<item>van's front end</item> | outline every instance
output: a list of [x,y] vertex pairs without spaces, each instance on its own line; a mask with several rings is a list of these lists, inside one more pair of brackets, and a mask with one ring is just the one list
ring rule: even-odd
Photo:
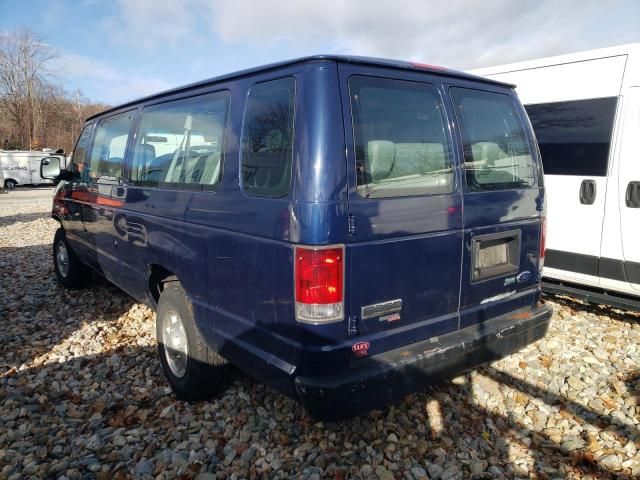
[[306,98],[306,115],[295,135],[305,138],[294,164],[294,194],[291,216],[292,267],[297,352],[291,373],[297,398],[314,417],[328,420],[348,417],[401,400],[406,395],[464,371],[511,354],[546,335],[552,311],[540,300],[540,278],[544,255],[544,193],[541,164],[534,137],[524,111],[511,87],[431,70],[343,59],[322,71],[298,93]]

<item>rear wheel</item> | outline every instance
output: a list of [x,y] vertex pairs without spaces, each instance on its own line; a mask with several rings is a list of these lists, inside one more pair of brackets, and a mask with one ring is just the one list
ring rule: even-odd
[[16,181],[11,179],[7,179],[4,183],[5,188],[9,189],[13,189],[17,186],[17,182]]
[[224,387],[227,374],[227,362],[218,354],[207,346],[195,323],[192,305],[186,293],[178,281],[167,282],[159,298],[156,321],[156,331],[158,346],[158,351],[164,372],[175,394],[179,399],[191,401],[208,399]]
[[68,288],[76,288],[85,286],[90,282],[92,274],[91,269],[81,262],[68,243],[64,229],[61,226],[56,232],[54,237],[53,248],[54,271],[59,282],[64,286]]

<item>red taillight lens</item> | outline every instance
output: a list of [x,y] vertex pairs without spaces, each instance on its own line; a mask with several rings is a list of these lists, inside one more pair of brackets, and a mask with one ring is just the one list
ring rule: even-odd
[[308,304],[324,304],[342,302],[343,298],[343,248],[335,248],[316,250],[304,248],[296,248],[296,301]]
[[344,247],[321,248],[295,247],[295,286],[296,316],[299,321],[317,322],[341,320],[343,316],[344,276]]

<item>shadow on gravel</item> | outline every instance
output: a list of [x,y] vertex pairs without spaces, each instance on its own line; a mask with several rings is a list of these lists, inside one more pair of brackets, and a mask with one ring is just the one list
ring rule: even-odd
[[[473,402],[474,381],[468,373],[462,385],[445,384],[412,396],[399,405],[347,421],[319,424],[307,416],[298,404],[294,404],[284,423],[279,418],[283,398],[262,403],[255,398],[280,397],[277,393],[241,373],[233,374],[233,385],[211,402],[188,404],[169,398],[154,347],[116,346],[104,354],[80,357],[61,363],[52,363],[0,376],[0,420],[3,426],[0,436],[0,466],[18,463],[17,469],[6,472],[54,477],[69,469],[80,472],[78,477],[95,478],[94,465],[103,466],[102,477],[120,479],[136,476],[137,463],[155,458],[162,466],[150,470],[149,474],[156,476],[169,467],[160,460],[167,449],[176,450],[188,447],[194,435],[200,437],[199,444],[213,439],[206,457],[185,468],[180,478],[189,479],[201,472],[217,472],[219,478],[229,478],[230,462],[222,464],[228,444],[239,450],[244,448],[237,438],[255,430],[250,416],[258,417],[267,424],[278,419],[275,431],[265,430],[260,441],[268,450],[273,447],[288,452],[282,463],[283,473],[289,478],[302,476],[302,459],[294,459],[294,451],[309,441],[326,442],[332,432],[349,436],[350,448],[364,455],[367,447],[382,449],[386,460],[393,452],[383,451],[388,434],[398,431],[397,425],[414,428],[417,433],[410,444],[399,444],[405,458],[437,462],[440,455],[497,465],[512,465],[513,471],[504,473],[507,478],[528,476],[515,465],[520,451],[534,460],[530,478],[549,479],[564,475],[574,478],[591,475],[595,478],[628,478],[598,463],[585,447],[570,451],[541,432],[535,432],[525,444],[517,433],[526,427],[517,418],[498,414]],[[593,412],[561,396],[557,396],[491,368],[484,368],[480,373],[542,400],[549,405],[560,405],[571,415],[606,430],[637,439],[639,433],[613,426]],[[343,449],[325,449],[326,463],[335,465],[323,473],[323,478],[359,478],[361,463],[345,463]],[[214,419],[197,428],[201,420],[211,419],[212,409],[203,410],[217,402],[243,402],[237,392],[247,392],[251,402],[242,408],[239,416],[228,418],[223,411],[216,411]],[[501,477],[496,471],[479,472],[472,476],[462,467],[460,478],[490,479]],[[464,411],[452,410],[448,404],[451,394],[465,398]],[[273,478],[258,473],[250,462],[243,466],[246,478]],[[122,442],[114,449],[115,436],[132,435],[137,439],[132,443]],[[88,377],[92,378],[95,388],[78,390],[77,385]],[[33,456],[31,467],[23,462],[25,448],[39,453]],[[180,425],[183,414],[196,423]],[[630,380],[636,390],[640,373]]]
[[572,312],[583,311],[599,316],[603,315],[616,320],[628,323],[640,323],[640,311],[629,310],[621,309],[616,307],[577,300],[564,295],[547,295],[545,297],[552,301],[562,305],[572,310]]
[[[524,380],[519,379],[508,373],[496,370],[490,367],[482,368],[482,373],[487,376],[504,385],[507,385],[541,400],[548,405],[556,405],[561,406],[568,415],[577,417],[584,422],[602,429],[608,428],[611,424],[603,413],[599,413],[592,409],[581,405],[561,395],[555,394],[543,388],[538,387]],[[612,434],[623,444],[630,440],[634,440],[640,436],[640,429],[631,427],[626,425],[617,425],[615,430],[612,430]],[[632,388],[628,388],[628,392],[632,392]],[[634,378],[632,374],[629,378]],[[626,384],[630,387],[630,382]]]
[[51,257],[51,244],[14,248],[0,248],[0,315],[2,326],[0,330],[0,376],[21,368],[26,368],[39,357],[50,352],[51,348],[72,334],[85,322],[117,318],[129,309],[134,301],[120,290],[96,274],[91,290],[67,290],[58,283],[53,272]]
[[[580,424],[589,424],[603,431],[607,431],[622,445],[640,440],[640,428],[626,425],[612,421],[612,417],[579,404],[562,395],[558,395],[504,372],[488,367],[481,369],[483,374],[503,384],[514,388],[534,398],[542,400],[547,405],[560,407],[561,417],[573,419]],[[586,448],[572,449],[564,443],[556,442],[542,432],[536,432],[537,442],[537,448],[530,448],[530,453],[535,455],[539,464],[539,455],[550,452],[564,456],[570,465],[574,465],[580,474],[592,474],[597,475],[610,474],[616,478],[630,478],[615,472],[606,466],[600,464]],[[584,430],[581,435],[581,439],[585,447],[595,440]],[[627,382],[627,393],[633,392],[632,385]],[[513,427],[523,428],[515,422],[512,422]]]
[[[541,432],[535,432],[526,444],[517,433],[528,428],[515,416],[500,414],[473,401],[474,377],[466,373],[463,384],[443,384],[411,396],[399,405],[346,421],[318,424],[297,405],[240,372],[233,374],[230,388],[211,401],[191,404],[176,401],[167,391],[155,348],[135,346],[135,336],[129,336],[103,354],[83,356],[0,375],[0,423],[4,426],[0,438],[0,465],[18,461],[22,475],[54,476],[61,473],[59,465],[79,470],[81,477],[93,477],[93,465],[105,466],[103,478],[129,478],[146,459],[156,459],[159,465],[148,473],[156,476],[169,467],[161,461],[164,451],[186,448],[195,434],[201,444],[211,440],[209,451],[204,458],[184,470],[180,478],[192,478],[200,472],[218,472],[218,478],[229,478],[230,463],[220,463],[228,454],[227,443],[240,451],[244,442],[236,440],[254,431],[253,416],[268,425],[276,421],[275,431],[265,430],[259,441],[268,449],[277,447],[288,452],[282,464],[284,475],[302,476],[302,460],[295,460],[294,451],[310,441],[326,442],[332,431],[349,437],[350,448],[364,457],[365,449],[372,446],[384,452],[379,461],[390,458],[393,452],[383,451],[388,435],[399,426],[416,430],[410,443],[402,445],[404,458],[435,462],[441,454],[487,464],[512,465],[513,471],[503,473],[508,477],[528,476],[515,465],[519,452],[533,459],[532,478],[547,479],[570,474],[576,478],[589,474],[597,478],[625,478],[613,470],[597,463],[586,447],[590,440],[583,437],[584,448],[570,449]],[[567,416],[618,435],[620,442],[640,440],[638,430],[611,423],[611,419],[566,398],[489,367],[478,369],[478,374],[538,399],[550,406],[559,405]],[[325,449],[326,463],[335,465],[323,473],[324,478],[359,478],[361,463],[345,463],[344,451],[337,448]],[[101,312],[102,320],[114,321],[134,303],[114,287],[99,284],[100,297],[120,297],[117,308]],[[38,452],[31,470],[23,463],[21,445]],[[500,477],[499,473],[486,471],[472,475],[461,467],[461,478],[487,479]],[[626,380],[629,392],[637,392],[640,372],[635,372]],[[114,437],[126,434],[136,437],[135,443],[120,443],[118,449],[113,448]],[[244,476],[251,478],[272,478],[261,474],[248,461]],[[76,306],[94,317],[102,305]],[[10,342],[13,353],[30,340],[30,336],[23,336],[19,342]],[[54,330],[56,320],[48,319],[43,328]],[[454,408],[452,399],[461,399],[465,409]],[[283,402],[287,403],[289,414],[283,418],[281,412]],[[232,419],[225,414],[225,406],[233,410]],[[182,416],[190,417],[186,425],[180,425]],[[91,387],[78,387],[91,378]],[[238,410],[237,403],[245,401],[249,403]]]
[[[514,470],[504,475],[547,479],[564,475],[622,478],[616,470],[597,462],[587,448],[591,440],[584,434],[579,448],[570,448],[543,432],[534,432],[525,443],[519,432],[531,428],[515,415],[503,415],[474,401],[475,377],[482,376],[553,406],[560,406],[564,417],[608,431],[621,443],[640,441],[639,429],[614,423],[612,418],[564,397],[488,366],[477,370],[477,375],[466,374],[462,383],[439,385],[407,398],[402,404],[343,422],[317,424],[295,403],[237,371],[228,390],[209,402],[190,404],[176,401],[168,392],[154,346],[139,346],[140,335],[133,330],[116,337],[103,354],[81,356],[70,351],[46,363],[37,360],[87,324],[116,322],[136,305],[136,301],[101,279],[88,290],[65,291],[55,280],[50,265],[50,244],[29,247],[0,249],[0,317],[0,478],[19,472],[24,476],[55,477],[72,469],[80,477],[121,478],[161,474],[174,460],[165,461],[166,451],[189,451],[195,436],[203,456],[186,460],[180,478],[192,478],[201,471],[218,472],[218,478],[229,478],[232,464],[244,468],[243,478],[272,478],[269,474],[258,472],[252,460],[242,461],[242,454],[257,437],[264,448],[284,451],[282,462],[283,475],[300,477],[305,464],[315,466],[317,457],[299,459],[296,453],[303,445],[327,443],[335,432],[338,440],[349,437],[349,445],[324,448],[322,474],[326,478],[360,478],[360,467],[367,462],[368,449],[375,448],[378,464],[390,459],[399,464],[410,458],[410,466],[402,465],[408,476],[411,465],[438,461],[441,455],[485,465],[472,478],[499,478],[499,472],[487,470],[492,465],[511,465]],[[628,394],[639,397],[640,371],[631,372],[625,379]],[[390,450],[388,436],[400,427],[412,433]],[[520,454],[533,459],[533,468],[526,474],[516,464]],[[472,471],[461,463],[458,478],[471,477]],[[16,262],[22,262],[22,268],[14,271],[7,267]],[[147,469],[144,459],[154,459],[155,463]],[[402,458],[395,461],[396,449],[402,449]],[[90,338],[77,338],[77,342],[89,342]]]
[[50,218],[50,212],[39,212],[35,213],[23,214],[4,216],[0,216],[0,228],[9,226],[15,223],[22,222],[29,222],[43,218]]
[[635,399],[636,405],[640,404],[640,370],[637,370],[625,376],[624,380],[627,388],[627,392],[629,396]]

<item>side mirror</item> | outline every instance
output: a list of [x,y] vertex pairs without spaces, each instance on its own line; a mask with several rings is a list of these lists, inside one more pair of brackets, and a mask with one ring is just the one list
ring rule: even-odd
[[40,170],[40,176],[45,179],[57,180],[61,173],[62,169],[60,163],[60,158],[51,156],[53,157],[45,157],[41,159]]

